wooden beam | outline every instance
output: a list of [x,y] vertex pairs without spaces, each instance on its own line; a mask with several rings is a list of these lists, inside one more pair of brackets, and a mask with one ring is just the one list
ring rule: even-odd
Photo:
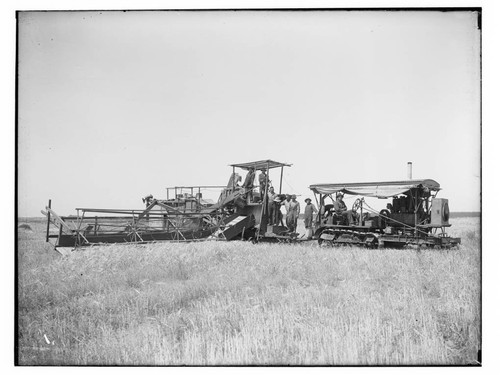
[[172,211],[179,214],[182,214],[182,212],[178,210],[176,210],[176,209],[161,202],[156,202],[156,204],[164,208],[168,211]]
[[70,232],[74,231],[73,230],[73,229],[69,227],[67,223],[58,216],[50,207],[46,207],[47,212],[54,217],[54,221],[55,221]]
[[[47,219],[46,236],[46,242],[49,242],[49,238],[50,220],[51,220],[50,216],[50,212],[48,213],[47,214]],[[50,209],[51,207],[51,199],[49,199],[48,206]]]
[[146,216],[146,214],[159,202],[155,199],[153,199],[150,205],[141,213],[139,215],[137,219],[137,223],[139,221]]

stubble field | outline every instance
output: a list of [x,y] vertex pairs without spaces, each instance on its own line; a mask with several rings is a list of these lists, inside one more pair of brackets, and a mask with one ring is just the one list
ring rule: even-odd
[[91,248],[61,256],[44,242],[44,222],[22,220],[33,230],[19,229],[17,256],[18,363],[22,365],[379,365],[476,364],[480,347],[480,239],[479,218],[453,218],[450,234],[463,238],[458,250],[368,250],[356,248],[320,248],[315,241],[298,245],[254,244],[243,242],[162,243],[145,245],[115,245]]

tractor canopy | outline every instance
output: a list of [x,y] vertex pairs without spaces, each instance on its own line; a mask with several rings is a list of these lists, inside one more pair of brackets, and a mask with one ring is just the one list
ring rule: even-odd
[[431,179],[423,179],[421,180],[393,181],[389,182],[378,182],[356,183],[315,184],[308,187],[316,194],[334,194],[339,192],[351,195],[357,195],[380,198],[388,198],[400,195],[406,193],[410,190],[416,188],[426,189],[436,192],[440,190],[440,184]]

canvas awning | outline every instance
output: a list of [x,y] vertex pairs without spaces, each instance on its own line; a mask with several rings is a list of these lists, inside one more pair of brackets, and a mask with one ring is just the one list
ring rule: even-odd
[[262,169],[266,169],[269,168],[269,169],[281,167],[286,166],[290,166],[293,164],[290,164],[278,162],[271,160],[260,160],[262,161],[257,161],[245,163],[236,164],[232,164],[229,166],[245,169],[247,170],[253,167],[254,168],[258,170]]
[[440,184],[431,179],[424,179],[422,180],[411,180],[403,181],[381,182],[355,183],[323,184],[316,184],[309,187],[314,193],[323,194],[333,194],[340,192],[351,195],[358,195],[381,198],[388,198],[408,192],[411,188],[426,188],[432,191],[436,191],[440,190]]

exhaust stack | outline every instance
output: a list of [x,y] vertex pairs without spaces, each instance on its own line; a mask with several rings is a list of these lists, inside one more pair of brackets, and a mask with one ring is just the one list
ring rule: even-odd
[[408,162],[407,164],[407,168],[408,180],[411,180],[412,178],[412,162]]

